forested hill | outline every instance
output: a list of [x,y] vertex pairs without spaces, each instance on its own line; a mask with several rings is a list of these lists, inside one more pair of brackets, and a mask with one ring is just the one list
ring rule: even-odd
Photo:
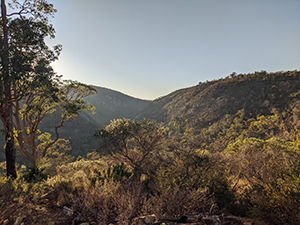
[[104,126],[109,124],[111,119],[124,118],[122,117],[128,118],[132,118],[133,114],[134,114],[140,111],[148,105],[149,105],[151,101],[138,99],[124,94],[120,92],[105,88],[101,87],[97,87],[93,87],[98,91],[98,94],[89,96],[84,99],[91,104],[96,107],[95,114],[89,116],[96,122],[98,126]]
[[[85,156],[87,152],[98,147],[98,140],[93,137],[95,131],[109,124],[112,119],[125,118],[140,120],[144,118],[154,120],[168,124],[180,124],[185,127],[188,124],[196,129],[207,128],[229,115],[233,117],[241,110],[244,110],[246,118],[255,118],[259,115],[268,115],[272,114],[272,109],[276,108],[282,111],[293,110],[292,104],[300,98],[300,71],[293,71],[269,73],[263,71],[247,74],[232,74],[228,77],[217,80],[205,82],[192,87],[175,91],[166,96],[150,101],[133,98],[122,93],[105,88],[99,87],[95,87],[99,94],[90,96],[84,99],[96,107],[95,114],[84,112],[78,117],[67,122],[64,127],[60,129],[60,137],[69,140],[73,149],[71,154]],[[56,115],[51,115],[42,122],[40,129],[54,134],[53,125],[55,122]],[[4,160],[4,154],[1,154],[0,160]],[[0,142],[4,144],[3,139]]]
[[[93,136],[96,130],[104,127],[109,124],[111,120],[121,118],[131,118],[133,114],[141,110],[148,105],[150,101],[138,99],[110,89],[94,86],[98,93],[97,95],[91,95],[83,99],[92,104],[96,108],[94,114],[87,112],[83,112],[77,117],[65,123],[64,127],[60,128],[60,137],[69,140],[72,148],[70,154],[77,156],[79,155],[86,156],[86,153],[98,148],[100,142]],[[53,124],[56,120],[56,116],[61,116],[53,114],[43,121],[41,125],[41,130],[50,132],[54,135]]]
[[[95,106],[95,114],[91,114],[90,112],[81,112],[78,117],[72,119],[66,122],[63,127],[59,129],[59,133],[60,137],[70,141],[72,149],[69,153],[76,156],[81,155],[86,157],[86,153],[91,151],[99,147],[99,141],[93,136],[96,130],[104,127],[109,124],[111,120],[121,118],[131,118],[134,113],[138,112],[148,105],[150,101],[138,99],[110,89],[94,86],[98,93],[97,95],[92,95],[83,99]],[[58,113],[53,113],[52,115],[48,115],[42,122],[39,127],[42,132],[50,132],[54,138],[55,134],[54,126],[60,122],[62,116]],[[5,159],[4,151],[0,151],[0,161],[4,161]],[[0,134],[0,145],[4,147],[4,137]]]
[[218,120],[227,114],[234,114],[243,109],[248,117],[259,115],[269,114],[273,108],[283,109],[287,107],[295,98],[299,97],[300,83],[300,71],[294,71],[270,73],[262,71],[248,74],[238,74],[233,73],[229,76],[218,80],[210,81],[203,83],[201,82],[195,86],[175,91],[168,95],[155,100],[140,113],[136,115],[136,119],[143,118],[147,118],[156,120],[160,122],[168,122],[182,120],[188,120],[194,124],[198,124],[203,126]]

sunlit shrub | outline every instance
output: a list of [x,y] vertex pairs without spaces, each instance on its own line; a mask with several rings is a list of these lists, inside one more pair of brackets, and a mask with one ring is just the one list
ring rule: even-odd
[[298,168],[300,160],[299,143],[299,139],[292,141],[287,141],[274,138],[265,140],[254,138],[248,138],[243,140],[239,140],[226,148],[232,155],[230,172],[238,177],[241,181],[247,185],[247,188],[239,188],[238,191],[240,195],[239,200],[245,208],[245,205],[249,215],[262,218],[272,224],[299,224],[300,218],[299,214],[300,206],[300,191],[299,178],[300,173]]
[[165,192],[164,194],[160,195],[152,196],[144,202],[143,209],[143,214],[154,214],[160,217],[166,217],[177,218],[183,215],[192,214],[203,214],[208,213],[210,209],[215,203],[214,198],[210,196],[208,192],[203,190],[197,189],[199,190],[182,190],[174,192],[174,191]]
[[27,169],[24,174],[23,177],[27,182],[39,182],[44,180],[47,179],[47,174],[44,173],[45,168],[37,166],[32,166]]

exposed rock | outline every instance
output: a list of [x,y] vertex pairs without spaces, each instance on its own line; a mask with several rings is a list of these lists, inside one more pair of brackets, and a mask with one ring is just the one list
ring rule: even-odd
[[133,224],[138,225],[143,225],[154,224],[157,219],[155,215],[153,214],[151,215],[150,215],[138,217],[133,220]]
[[5,225],[9,223],[9,221],[10,220],[6,219],[3,221],[3,225]]
[[203,217],[201,220],[201,223],[208,225],[222,225],[220,218],[217,216],[211,216],[207,217]]
[[134,218],[132,222],[132,225],[146,225],[146,224],[143,219],[140,219],[140,217],[136,217],[138,218]]
[[153,224],[155,222],[156,218],[157,217],[153,214],[151,215],[145,216],[144,218],[144,222],[147,224]]
[[68,216],[73,215],[74,211],[71,209],[65,206],[63,208],[63,212],[65,212]]

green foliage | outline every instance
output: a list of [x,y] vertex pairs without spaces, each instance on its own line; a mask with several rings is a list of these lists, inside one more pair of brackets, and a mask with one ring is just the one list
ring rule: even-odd
[[[229,169],[229,174],[233,175],[237,179],[236,184],[240,184],[244,183],[244,185],[238,185],[239,192],[241,196],[240,202],[247,202],[248,212],[254,216],[258,216],[274,224],[297,224],[300,218],[296,214],[300,206],[300,187],[298,181],[298,169],[300,160],[299,137],[291,141],[277,138],[273,136],[279,133],[280,123],[274,123],[275,116],[269,116],[267,117],[258,117],[256,121],[252,121],[249,127],[250,132],[246,131],[246,133],[257,134],[257,132],[253,132],[253,127],[262,129],[266,135],[260,136],[263,137],[272,137],[268,139],[263,139],[251,137],[242,139],[238,138],[233,144],[228,145],[224,152],[231,154]],[[270,129],[273,132],[269,133]],[[262,133],[260,130],[258,133]]]
[[112,179],[114,181],[120,181],[124,177],[128,179],[132,174],[132,173],[128,171],[125,167],[124,163],[122,163],[120,164],[114,165],[112,169],[111,168],[111,167],[106,170],[103,171],[104,177],[104,179]]
[[[41,85],[20,100],[16,100],[14,107],[14,116],[17,123],[14,123],[15,139],[18,144],[17,145],[22,154],[30,160],[33,165],[35,165],[37,159],[46,156],[48,151],[55,146],[58,147],[60,144],[56,142],[62,142],[62,139],[59,139],[59,134],[58,129],[63,126],[65,122],[77,116],[81,111],[86,110],[94,111],[94,107],[81,99],[91,94],[95,94],[96,90],[92,87],[78,82],[68,81],[62,82],[52,81],[53,86],[57,87],[56,97],[55,102],[52,97],[45,89],[48,90],[44,85]],[[54,128],[55,139],[51,139],[51,134],[46,132],[37,138],[37,136],[40,132],[39,127],[40,123],[44,120],[46,116],[50,115],[57,111],[61,112],[60,123],[51,126]],[[23,107],[19,107],[22,102],[26,102]]]
[[28,182],[39,182],[44,180],[47,179],[47,175],[44,172],[45,168],[41,168],[37,166],[33,166],[29,168],[25,172],[23,176],[24,180]]
[[240,110],[244,110],[245,116],[267,115],[274,108],[284,109],[299,90],[300,72],[296,70],[283,72],[267,73],[264,71],[245,74],[239,74],[235,76],[199,84],[199,85],[175,91],[168,95],[155,100],[142,112],[138,114],[140,118],[147,118],[166,123],[172,123],[177,119],[184,121],[188,119],[192,126],[199,128],[206,128],[215,122],[221,120],[226,114],[230,115],[234,115]]
[[163,159],[164,149],[167,145],[166,141],[167,129],[157,124],[153,121],[145,120],[141,122],[133,121],[126,119],[119,119],[114,121],[104,129],[98,131],[95,135],[101,138],[102,144],[101,148],[108,150],[113,154],[118,161],[126,163],[132,167],[137,179],[144,173],[150,176],[153,174],[153,168],[156,168]]
[[[23,180],[11,186],[5,179],[0,182],[1,187],[11,193],[16,192],[17,185],[24,194],[34,189],[41,191],[47,188],[57,195],[56,204],[60,206],[68,205],[81,214],[85,221],[113,223],[118,216],[118,223],[131,223],[133,218],[139,215],[154,213],[161,217],[178,217],[184,214],[192,213],[205,214],[213,208],[215,213],[227,212],[241,216],[248,216],[262,219],[268,224],[299,224],[300,196],[300,109],[299,92],[291,81],[298,82],[298,71],[269,74],[263,72],[245,75],[234,74],[219,81],[207,82],[191,89],[177,91],[171,95],[179,97],[186,92],[182,98],[168,102],[164,98],[165,108],[173,115],[166,126],[151,120],[136,121],[127,119],[116,119],[103,129],[97,131],[96,136],[100,138],[101,149],[88,155],[89,160],[80,157],[74,162],[62,153],[67,149],[69,143],[65,140],[60,140],[48,150],[44,158],[40,162],[45,174],[50,167],[56,170],[45,180],[34,183]],[[241,93],[245,101],[250,100],[242,107],[236,106],[232,109],[227,108],[233,100],[225,98]],[[244,88],[249,85],[256,90],[263,87],[263,93],[258,92],[259,98],[246,96]],[[193,98],[198,95],[213,97],[215,105],[211,107]],[[39,136],[41,149],[51,141],[51,134],[43,133]],[[187,114],[179,115],[181,100],[190,105],[180,110]],[[282,98],[274,96],[282,92]],[[81,101],[75,102],[81,107]],[[70,116],[74,108],[70,107]],[[264,84],[268,81],[271,86]],[[218,111],[222,107],[224,111]]]

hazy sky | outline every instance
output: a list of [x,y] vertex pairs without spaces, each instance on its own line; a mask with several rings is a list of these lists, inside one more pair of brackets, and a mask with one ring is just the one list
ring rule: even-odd
[[50,44],[58,43],[63,45],[63,50],[59,60],[54,65],[56,72],[65,78],[116,90],[132,96],[144,99],[154,99],[179,89],[195,85],[202,81],[217,79],[225,77],[233,72],[240,73],[246,73],[264,70],[270,72],[300,69],[300,0],[49,0],[59,11],[52,21],[57,32],[56,37]]

